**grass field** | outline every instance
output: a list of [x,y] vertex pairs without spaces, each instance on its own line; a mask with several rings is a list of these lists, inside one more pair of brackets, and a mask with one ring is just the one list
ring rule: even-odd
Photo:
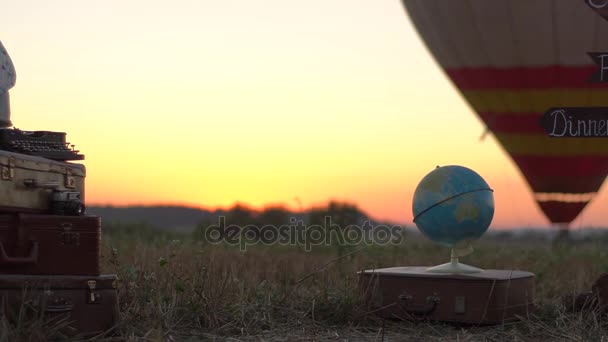
[[[384,246],[317,247],[308,253],[300,247],[250,247],[245,253],[233,247],[207,244],[193,237],[157,233],[141,227],[123,229],[108,229],[103,240],[102,262],[103,273],[118,273],[121,320],[118,326],[108,334],[98,336],[99,340],[155,341],[286,341],[593,341],[608,341],[608,326],[606,318],[594,311],[568,312],[562,298],[590,289],[591,285],[600,274],[608,271],[608,250],[604,241],[586,241],[557,246],[543,239],[523,239],[487,238],[477,243],[475,252],[462,261],[483,268],[518,269],[534,272],[537,276],[536,298],[538,310],[520,322],[490,327],[467,327],[424,322],[418,323],[382,320],[371,313],[357,288],[357,270],[395,266],[440,264],[447,260],[450,252],[412,234],[400,246]],[[57,322],[32,321],[10,322],[3,318],[0,333],[0,341],[37,341],[52,338],[65,338]]]

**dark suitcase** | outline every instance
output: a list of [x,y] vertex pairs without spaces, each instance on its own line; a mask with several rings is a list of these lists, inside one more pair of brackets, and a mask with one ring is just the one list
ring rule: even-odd
[[608,312],[608,273],[604,273],[599,276],[597,280],[593,283],[591,291],[582,292],[576,295],[567,294],[562,297],[562,302],[568,312],[577,312],[585,310],[594,310],[599,309],[599,312],[605,313]]
[[592,292],[595,296],[600,306],[602,311],[608,311],[608,273],[604,273],[596,280],[592,287]]
[[39,276],[17,275],[0,275],[0,296],[3,303],[6,316],[10,319],[18,314],[21,309],[25,308],[27,312],[37,312],[35,319],[56,318],[55,322],[65,318],[71,332],[89,335],[108,331],[117,323],[119,316],[118,298],[116,289],[117,275],[103,275],[95,277],[73,276]]
[[79,275],[96,276],[100,274],[100,245],[101,231],[100,218],[93,216],[69,216],[22,214],[0,215],[0,274],[63,275]]
[[360,286],[376,312],[383,317],[410,320],[424,319],[449,322],[472,324],[498,324],[514,320],[519,316],[526,316],[534,310],[534,274],[520,271],[486,270],[480,273],[458,274],[427,273],[426,267],[393,267],[359,272]]

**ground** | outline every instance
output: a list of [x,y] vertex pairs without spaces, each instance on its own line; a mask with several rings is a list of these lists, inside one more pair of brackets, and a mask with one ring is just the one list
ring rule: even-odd
[[[589,289],[599,275],[608,271],[608,261],[605,240],[578,241],[554,244],[549,240],[535,236],[514,238],[505,236],[483,239],[475,244],[475,252],[462,261],[483,268],[527,270],[536,273],[536,313],[517,322],[489,327],[460,326],[423,322],[389,321],[376,316],[364,300],[357,286],[357,271],[372,268],[414,265],[434,265],[447,261],[450,251],[413,235],[397,246],[326,246],[307,251],[301,246],[250,246],[243,252],[238,247],[208,244],[196,237],[164,234],[143,234],[104,236],[102,253],[103,273],[117,273],[121,315],[120,323],[112,331],[96,336],[97,340],[154,341],[450,341],[608,341],[608,320],[596,310],[571,311],[568,299]],[[28,321],[17,323],[3,319],[0,331],[0,341],[70,339],[58,322]]]

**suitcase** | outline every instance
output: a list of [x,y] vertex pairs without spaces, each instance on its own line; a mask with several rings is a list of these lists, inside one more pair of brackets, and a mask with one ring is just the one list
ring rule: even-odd
[[30,315],[29,319],[41,319],[57,321],[65,319],[70,328],[68,332],[74,332],[87,335],[100,333],[109,330],[118,322],[119,314],[117,291],[117,275],[103,275],[95,277],[71,276],[39,276],[17,275],[0,275],[0,295],[7,318],[16,320],[21,309],[25,309]]
[[601,313],[608,313],[608,273],[602,273],[593,284],[591,290],[574,295],[570,294],[567,294],[562,297],[562,303],[568,312],[578,312],[588,310],[596,310]]
[[592,286],[592,293],[596,296],[598,304],[600,305],[602,311],[608,311],[608,273],[600,274],[600,277],[596,280]]
[[77,275],[96,276],[100,274],[100,247],[101,229],[100,218],[95,216],[68,216],[25,214],[5,214],[0,216],[0,274],[59,275]]
[[65,209],[64,214],[70,214],[76,210],[84,211],[84,181],[86,170],[84,165],[58,161],[27,155],[0,150],[0,211],[11,212],[51,213]]
[[526,316],[534,310],[534,289],[535,277],[533,273],[521,271],[485,270],[479,273],[461,274],[429,273],[426,267],[393,267],[359,272],[359,284],[374,311],[383,317],[407,320],[430,320],[470,324],[499,324],[518,319],[518,316]]

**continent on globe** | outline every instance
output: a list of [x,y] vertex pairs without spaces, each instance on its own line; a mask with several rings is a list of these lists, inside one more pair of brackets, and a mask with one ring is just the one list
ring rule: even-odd
[[460,222],[467,220],[471,220],[475,221],[479,219],[480,212],[478,208],[474,201],[463,199],[458,205],[455,210],[455,215],[456,219]]

